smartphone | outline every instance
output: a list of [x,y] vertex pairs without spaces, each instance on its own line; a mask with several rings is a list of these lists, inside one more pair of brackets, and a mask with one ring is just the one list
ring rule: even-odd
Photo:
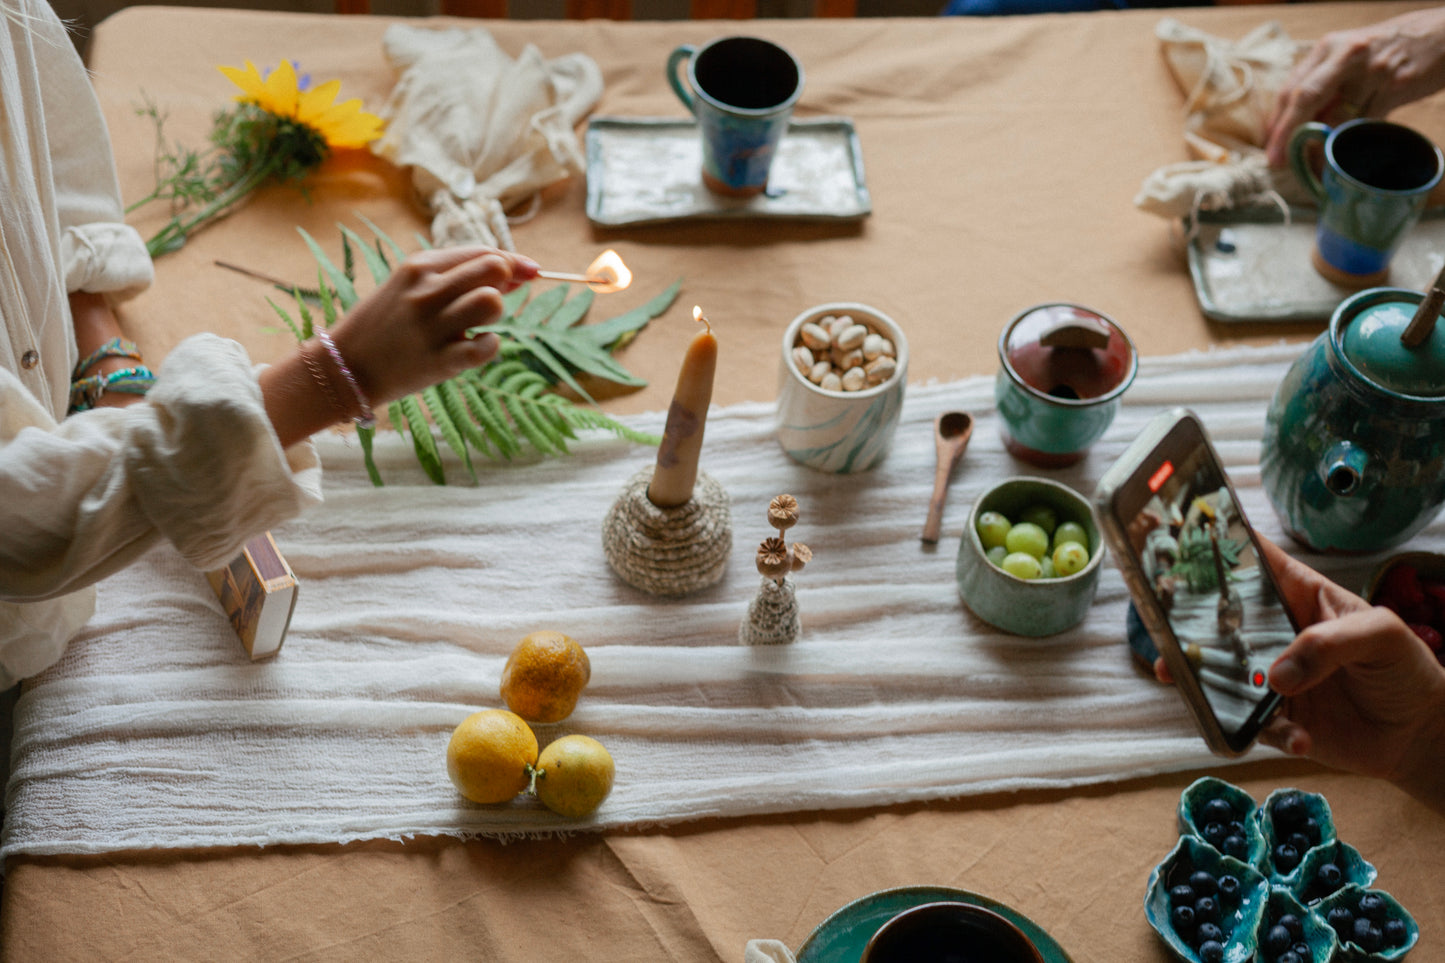
[[1099,524],[1130,589],[1135,608],[1168,667],[1207,744],[1217,754],[1232,756],[1245,752],[1279,707],[1282,698],[1267,686],[1268,667],[1299,632],[1217,454],[1196,415],[1178,407],[1157,415],[1098,483],[1094,498]]

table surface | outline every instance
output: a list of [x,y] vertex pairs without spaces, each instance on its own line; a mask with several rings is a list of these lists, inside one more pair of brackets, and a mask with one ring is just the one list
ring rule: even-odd
[[[604,401],[617,414],[665,408],[697,303],[715,323],[723,344],[715,403],[773,398],[779,333],[791,318],[816,302],[853,299],[884,309],[908,330],[915,383],[992,372],[999,328],[1027,305],[1077,300],[1114,316],[1148,356],[1225,344],[1312,338],[1319,326],[1219,326],[1202,319],[1184,264],[1177,227],[1134,209],[1131,199],[1150,170],[1183,157],[1181,95],[1166,72],[1153,31],[1163,11],[972,20],[757,21],[745,28],[787,44],[807,66],[800,116],[849,116],[858,129],[875,213],[856,225],[701,221],[609,230],[588,225],[581,182],[548,191],[535,218],[513,228],[517,246],[554,270],[579,270],[603,247],[616,247],[638,275],[632,290],[598,300],[594,316],[617,314],[683,277],[683,295],[621,355],[649,387]],[[881,888],[924,883],[973,890],[1008,904],[1047,928],[1077,960],[1166,960],[1141,911],[1148,872],[1174,844],[1177,793],[1198,774],[1184,773],[1066,792],[1030,792],[854,812],[810,813],[511,843],[431,839],[324,846],[11,859],[0,914],[0,957],[6,960],[247,958],[311,960],[397,958],[740,960],[746,939],[772,936],[797,948],[820,921],[846,902]],[[150,188],[153,129],[133,109],[147,95],[168,114],[167,136],[196,145],[230,87],[213,65],[298,57],[316,78],[340,77],[344,93],[380,105],[394,80],[379,47],[388,19],[135,7],[100,25],[90,55],[128,198]],[[403,176],[368,157],[327,165],[304,201],[290,188],[273,188],[157,265],[157,286],[124,308],[122,322],[154,359],[187,333],[208,328],[239,339],[261,360],[289,345],[266,303],[266,284],[216,266],[217,259],[300,283],[314,272],[296,225],[337,250],[336,223],[363,214],[403,240],[426,225]],[[1221,773],[1259,798],[1286,784],[1325,793],[1341,830],[1421,924],[1424,959],[1445,925],[1445,896],[1436,884],[1445,820],[1387,785],[1295,761],[1259,760]],[[602,66],[606,88],[597,115],[682,116],[661,75],[670,48],[739,29],[735,23],[487,22],[507,51],[534,42],[547,57],[585,50]],[[1231,38],[1272,17],[1301,39],[1423,5],[1348,2],[1174,11],[1184,21]],[[1445,136],[1445,100],[1433,98],[1397,113],[1438,140]],[[155,217],[135,216],[143,233],[155,229]]]

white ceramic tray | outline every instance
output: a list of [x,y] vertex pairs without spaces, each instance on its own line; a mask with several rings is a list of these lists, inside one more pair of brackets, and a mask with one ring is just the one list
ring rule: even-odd
[[[1187,220],[1189,270],[1204,316],[1219,322],[1326,322],[1340,302],[1356,290],[1328,282],[1313,268],[1309,257],[1314,242],[1315,218],[1313,209],[1293,208],[1287,221],[1278,208],[1201,214],[1192,226]],[[1392,261],[1388,286],[1427,291],[1445,263],[1445,211],[1431,209],[1402,244]]]
[[857,220],[872,212],[858,138],[850,119],[833,117],[794,120],[780,143],[765,194],[742,200],[713,195],[701,182],[701,140],[695,123],[682,118],[593,117],[586,133],[587,175],[587,214],[592,223],[604,226],[636,225],[694,218],[728,218],[751,217],[814,220]]

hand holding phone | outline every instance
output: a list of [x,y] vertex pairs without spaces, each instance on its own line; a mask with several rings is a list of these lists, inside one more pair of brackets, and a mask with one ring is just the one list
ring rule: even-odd
[[1183,408],[1159,414],[1102,478],[1094,495],[1100,526],[1123,573],[1137,610],[1212,751],[1234,756],[1248,749],[1279,707],[1282,698],[1268,687],[1269,666],[1297,635],[1297,628],[1219,459],[1197,417]]

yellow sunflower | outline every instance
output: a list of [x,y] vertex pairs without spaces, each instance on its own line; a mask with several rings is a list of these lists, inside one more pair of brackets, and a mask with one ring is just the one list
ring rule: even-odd
[[313,130],[332,148],[363,148],[380,135],[384,123],[381,118],[364,110],[358,98],[334,104],[340,89],[340,80],[332,80],[312,89],[302,89],[293,66],[289,61],[283,61],[264,77],[249,59],[244,69],[225,66],[217,68],[243,91],[234,98],[241,103],[251,103],[277,117],[292,120]]

